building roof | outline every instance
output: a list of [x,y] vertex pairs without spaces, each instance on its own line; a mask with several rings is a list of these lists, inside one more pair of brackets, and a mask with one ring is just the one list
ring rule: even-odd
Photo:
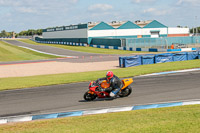
[[141,27],[137,25],[130,21],[127,21],[127,22],[118,27],[117,29],[134,29],[141,28]]
[[102,22],[98,24],[90,29],[91,30],[101,30],[112,29],[116,29],[114,28],[110,25],[104,22]]
[[143,28],[143,27],[152,22],[152,20],[140,21],[142,20],[136,20],[134,23],[139,26]]
[[[114,21],[107,23],[104,22],[103,21],[104,25],[107,24],[107,27],[109,24],[109,28],[108,29],[133,29],[142,28],[146,27],[147,28],[146,26],[148,25],[148,27],[155,28],[166,27],[166,26],[162,24],[155,20],[154,21],[150,20],[142,21],[138,20],[134,22],[134,23],[130,21]],[[88,29],[91,30],[89,29],[93,30],[96,28],[94,28],[95,26],[98,30],[102,30],[101,29],[102,26],[99,26],[99,24],[103,22],[91,22],[88,22]],[[105,28],[103,25],[104,30]],[[150,24],[152,25],[149,25]],[[97,26],[99,27],[96,27]],[[112,27],[114,28],[111,28]]]
[[153,20],[149,20],[143,21],[138,20],[134,22],[128,21],[113,21],[108,23],[102,22],[88,22],[88,24],[82,24],[66,26],[59,27],[49,28],[43,30],[44,32],[47,31],[51,30],[53,31],[57,31],[57,29],[62,28],[67,29],[65,28],[74,29],[74,27],[78,27],[79,29],[82,28],[86,28],[86,27],[90,30],[97,30],[114,29],[130,29],[147,28],[164,28],[168,27],[155,20],[151,21]]
[[111,21],[113,22],[109,22],[108,24],[115,28],[117,28],[126,23],[126,21]]
[[143,27],[144,28],[167,28],[167,26],[166,26],[155,20],[151,22]]

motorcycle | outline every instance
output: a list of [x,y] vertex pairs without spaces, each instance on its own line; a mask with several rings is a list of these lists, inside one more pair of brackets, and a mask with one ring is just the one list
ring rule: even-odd
[[[108,88],[109,86],[110,88],[110,84],[105,80],[103,80],[103,82],[102,80],[100,84],[98,81],[91,81],[89,85],[89,90],[86,92],[85,92],[84,96],[83,96],[86,101],[92,101],[96,99],[97,98],[105,98],[110,97],[110,93],[105,91],[99,91],[99,89],[100,87],[104,89]],[[131,78],[127,78],[129,79],[124,79],[122,80],[123,84],[123,86],[120,90],[118,94],[119,97],[126,97],[130,95],[132,91],[132,89],[130,85],[132,82],[133,84],[133,79]]]

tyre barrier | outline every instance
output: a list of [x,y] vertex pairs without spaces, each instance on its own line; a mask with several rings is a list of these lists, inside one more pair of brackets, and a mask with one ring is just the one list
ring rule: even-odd
[[143,55],[129,56],[119,57],[119,67],[123,68],[124,67],[129,67],[143,65],[149,64],[162,63],[168,62],[181,61],[192,60],[196,59],[200,59],[200,51],[195,51],[193,52],[187,52],[171,53],[155,54],[147,54]]

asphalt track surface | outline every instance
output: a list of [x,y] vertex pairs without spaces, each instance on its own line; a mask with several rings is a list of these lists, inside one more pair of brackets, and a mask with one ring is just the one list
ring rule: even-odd
[[[101,54],[99,54],[87,53],[74,51],[70,50],[68,50],[60,48],[53,47],[49,46],[41,45],[35,45],[22,42],[15,40],[4,40],[4,41],[13,45],[19,46],[23,46],[27,47],[41,51],[45,52],[50,53],[61,55],[72,56],[97,56]],[[54,45],[56,45],[55,43]]]
[[133,93],[128,97],[115,99],[116,100],[102,99],[96,100],[91,102],[87,102],[83,100],[83,95],[88,89],[89,82],[76,83],[50,86],[46,86],[34,88],[29,88],[20,90],[16,90],[4,91],[0,92],[0,117],[12,116],[21,115],[31,115],[51,113],[64,112],[79,110],[83,110],[112,107],[127,106],[132,105],[130,106],[138,105],[156,103],[163,102],[182,101],[189,100],[200,99],[200,81],[199,83],[200,75],[200,71],[195,71],[191,72],[171,74],[146,77],[134,77],[134,83],[131,85],[133,89]]
[[[59,55],[72,56],[77,57],[75,58],[65,58],[49,59],[45,60],[29,61],[22,61],[4,62],[0,62],[0,64],[10,64],[23,63],[38,62],[53,61],[70,62],[76,62],[80,63],[87,62],[94,62],[111,61],[115,61],[119,59],[119,56],[130,56],[130,54],[128,55],[116,55],[100,54],[90,53],[74,51],[65,49],[48,46],[40,45],[35,45],[22,42],[15,40],[3,40],[6,42],[13,45],[18,46],[22,46],[34,49],[40,51],[55,54]],[[56,45],[55,43],[54,45]]]

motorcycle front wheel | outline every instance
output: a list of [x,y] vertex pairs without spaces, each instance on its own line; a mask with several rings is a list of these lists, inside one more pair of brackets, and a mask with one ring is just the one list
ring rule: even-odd
[[129,86],[127,87],[120,92],[119,95],[121,97],[126,97],[130,95],[132,91],[132,88]]
[[85,97],[83,98],[87,101],[94,101],[92,100],[96,99],[97,96],[94,94],[93,94],[86,92],[83,97]]

